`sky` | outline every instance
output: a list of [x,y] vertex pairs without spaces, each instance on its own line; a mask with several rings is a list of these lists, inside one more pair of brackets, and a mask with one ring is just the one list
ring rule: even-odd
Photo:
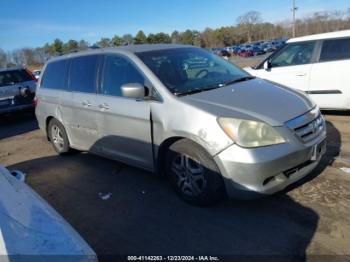
[[[276,22],[291,18],[291,10],[292,0],[38,0],[34,1],[16,0],[0,0],[1,11],[0,20],[0,48],[7,51],[23,47],[37,47],[42,46],[47,42],[52,42],[56,37],[64,41],[71,39],[77,40],[84,39],[92,45],[102,37],[111,37],[116,34],[121,35],[128,33],[135,35],[139,30],[143,30],[146,34],[160,32],[170,33],[175,30],[182,31],[189,29],[202,30],[208,27],[214,28],[236,24],[236,18],[252,9],[261,13],[263,21],[270,22]],[[296,17],[302,17],[315,11],[336,10],[344,10],[350,7],[350,0],[296,0],[296,4],[299,8]]]

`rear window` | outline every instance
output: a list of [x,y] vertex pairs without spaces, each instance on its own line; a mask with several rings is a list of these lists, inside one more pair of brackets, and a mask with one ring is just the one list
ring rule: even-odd
[[322,49],[320,57],[320,62],[327,61],[348,59],[350,59],[350,38],[343,38],[345,39],[340,39],[326,40],[323,42]]
[[22,69],[20,70],[12,70],[0,72],[0,86],[5,86],[19,83],[21,82],[32,81],[33,79],[26,70]]
[[96,72],[98,59],[98,55],[91,55],[89,56],[85,56],[73,58],[71,62],[70,74],[69,83],[71,90],[79,92],[94,93],[96,92]]
[[47,65],[43,75],[41,83],[41,87],[45,88],[66,90],[67,88],[67,80],[69,61],[67,60],[62,60],[58,61],[52,62]]

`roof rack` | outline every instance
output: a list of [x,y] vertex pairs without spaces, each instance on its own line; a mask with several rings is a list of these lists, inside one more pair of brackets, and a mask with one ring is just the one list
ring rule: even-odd
[[74,53],[75,53],[88,50],[99,49],[100,47],[96,45],[92,45],[94,46],[90,46],[85,49],[79,50],[81,49],[75,49],[68,51],[70,52],[64,53],[62,52],[57,55],[60,56],[69,54]]

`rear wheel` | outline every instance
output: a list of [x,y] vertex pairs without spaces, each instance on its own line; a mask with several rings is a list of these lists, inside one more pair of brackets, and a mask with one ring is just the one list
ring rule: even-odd
[[183,199],[190,204],[204,206],[213,204],[220,200],[225,194],[223,179],[212,157],[201,147],[197,144],[187,139],[183,139],[176,142],[170,146],[167,156],[166,170],[170,180],[176,191],[180,196]]
[[70,150],[68,137],[64,127],[63,126],[58,120],[54,119],[52,119],[49,123],[48,130],[48,134],[51,142],[56,152],[61,155],[62,154],[68,153]]

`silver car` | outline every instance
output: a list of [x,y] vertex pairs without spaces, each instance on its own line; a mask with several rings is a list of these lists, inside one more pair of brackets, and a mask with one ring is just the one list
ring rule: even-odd
[[0,69],[0,115],[4,113],[9,113],[22,110],[34,110],[34,101],[36,85],[36,81],[35,77],[31,73],[31,72],[21,67],[16,68]]
[[63,56],[50,60],[45,66],[38,86],[36,114],[40,126],[59,154],[66,154],[71,148],[90,152],[155,172],[167,175],[181,197],[191,204],[202,205],[211,204],[225,196],[243,198],[273,194],[305,176],[315,168],[325,151],[326,128],[324,120],[318,108],[303,93],[263,80],[253,77],[230,63],[200,48],[178,45],[139,45],[108,49],[90,50]]

